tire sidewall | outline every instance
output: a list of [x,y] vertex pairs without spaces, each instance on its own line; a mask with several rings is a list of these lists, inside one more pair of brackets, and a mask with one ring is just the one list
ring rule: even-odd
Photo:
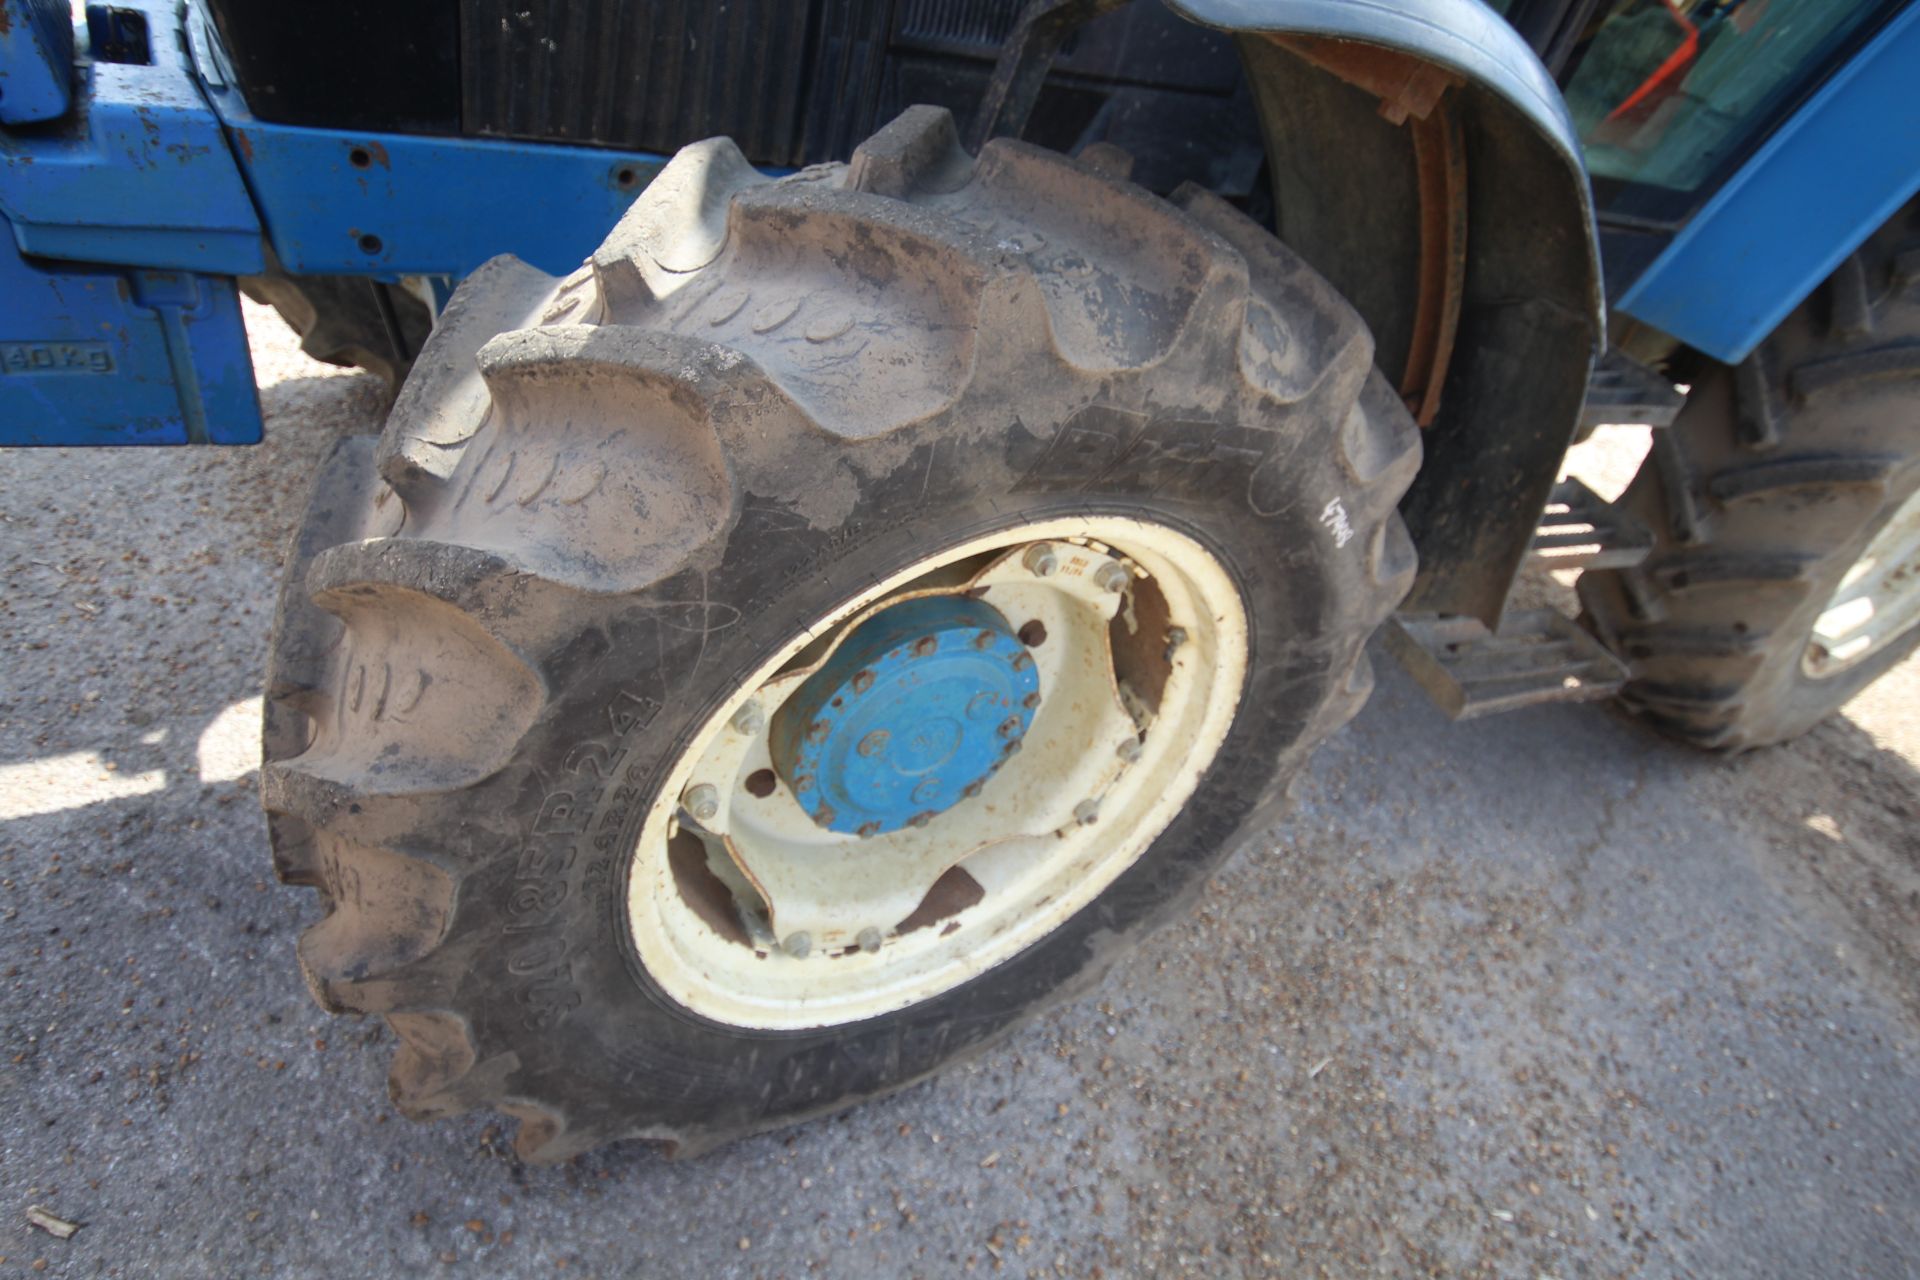
[[[600,1099],[601,1123],[636,1131],[670,1122],[679,1135],[771,1126],[910,1083],[959,1054],[985,1047],[1040,1007],[1095,979],[1125,942],[1181,911],[1296,766],[1324,705],[1348,680],[1372,620],[1361,621],[1366,538],[1340,545],[1316,517],[1342,484],[1337,468],[1302,458],[1301,431],[1260,433],[1266,450],[1250,448],[1247,428],[1191,415],[1156,418],[1184,440],[1175,467],[1114,469],[1102,453],[1066,454],[1019,426],[955,456],[952,427],[930,434],[885,474],[863,478],[857,516],[832,529],[797,527],[788,510],[748,493],[716,567],[662,582],[550,662],[545,673],[557,703],[522,758],[549,763],[523,771],[510,810],[516,838],[463,884],[453,932],[472,937],[462,984],[481,1039],[521,1043],[519,1070],[561,1076],[568,1096]],[[808,1031],[751,1030],[715,1023],[675,1003],[648,975],[633,946],[625,893],[641,824],[680,755],[722,702],[793,634],[794,619],[818,619],[908,566],[974,538],[1046,519],[1119,515],[1171,526],[1208,548],[1237,584],[1249,622],[1247,679],[1229,733],[1186,806],[1115,883],[1049,935],[988,971],[923,1002],[880,1017]],[[621,1097],[609,1085],[649,1073],[672,1082],[672,1115],[657,1113],[658,1098]]]

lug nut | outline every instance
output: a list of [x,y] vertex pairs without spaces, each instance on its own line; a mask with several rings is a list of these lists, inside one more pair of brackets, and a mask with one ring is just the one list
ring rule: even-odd
[[851,683],[855,694],[863,694],[871,688],[875,681],[875,675],[871,670],[863,669],[855,674]]
[[935,815],[930,811],[924,811],[914,815],[910,820],[910,825],[916,828],[926,828]]
[[862,738],[856,749],[859,755],[863,757],[871,757],[884,751],[890,740],[890,733],[885,730],[875,730]]
[[689,814],[698,821],[705,822],[717,817],[720,807],[720,799],[717,790],[710,784],[699,784],[689,789],[683,794],[682,803]]
[[1009,665],[1017,672],[1027,670],[1032,664],[1032,657],[1023,650],[1013,655]]
[[869,838],[879,833],[880,825],[877,821],[870,821],[863,824],[858,828],[856,833],[859,837]]
[[1028,709],[1035,709],[1039,706],[1041,699],[1038,692],[1033,692],[1025,696],[1022,705]]
[[972,798],[978,796],[983,788],[983,781],[976,780],[966,786],[963,790],[963,796],[967,798]]
[[1052,575],[1058,569],[1058,561],[1050,546],[1044,543],[1036,543],[1028,548],[1022,558],[1022,565],[1035,576],[1044,577]]
[[811,951],[811,938],[809,933],[805,931],[797,931],[788,935],[782,945],[787,954],[796,959],[805,957]]
[[1001,723],[997,731],[1001,737],[1012,740],[1017,739],[1024,734],[1024,726],[1018,716],[1008,718]]
[[818,827],[829,828],[837,816],[836,811],[830,806],[823,804],[813,815],[813,820]]
[[1098,802],[1089,798],[1078,803],[1073,812],[1074,819],[1081,825],[1091,825],[1097,820],[1099,807]]
[[857,938],[857,944],[862,952],[869,954],[876,953],[881,947],[883,940],[883,935],[877,927],[868,927],[860,932]]
[[1138,739],[1130,737],[1119,743],[1115,752],[1122,761],[1129,764],[1138,760],[1142,752],[1142,745]]
[[1116,593],[1124,591],[1131,581],[1131,575],[1125,567],[1116,561],[1109,561],[1096,572],[1095,579],[1096,585],[1107,592]]
[[913,656],[918,657],[930,656],[937,651],[939,641],[933,636],[925,636],[915,641],[911,650]]
[[760,708],[756,700],[750,700],[736,711],[730,721],[731,727],[737,732],[744,735],[750,735],[758,732],[764,723]]

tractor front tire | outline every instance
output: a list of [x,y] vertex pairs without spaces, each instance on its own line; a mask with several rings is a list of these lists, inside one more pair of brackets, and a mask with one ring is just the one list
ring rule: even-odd
[[1669,733],[1707,748],[1736,752],[1784,741],[1808,730],[1903,658],[1920,642],[1920,390],[1920,201],[1897,214],[1737,367],[1697,356],[1684,374],[1693,383],[1684,409],[1669,429],[1655,432],[1653,450],[1620,502],[1654,531],[1655,551],[1637,568],[1583,574],[1577,585],[1588,623],[1630,665],[1631,679],[1621,694],[1628,706]]
[[405,288],[365,278],[338,276],[293,276],[271,263],[266,274],[240,278],[239,287],[250,300],[272,307],[299,337],[303,352],[313,359],[338,366],[363,368],[386,382],[389,398],[400,387],[434,322],[427,306]]
[[[1325,282],[1251,221],[1197,189],[1163,201],[1097,167],[1006,140],[967,156],[945,111],[916,107],[862,146],[850,163],[769,182],[723,140],[683,149],[582,271],[558,281],[509,258],[482,267],[451,300],[378,441],[346,440],[328,465],[293,553],[272,649],[262,790],[281,878],[319,890],[327,913],[298,944],[310,988],[326,1009],[384,1015],[401,1042],[390,1091],[416,1119],[487,1104],[518,1117],[521,1156],[546,1161],[633,1136],[693,1151],[887,1094],[996,1043],[1043,1007],[1085,989],[1134,941],[1183,910],[1235,843],[1271,822],[1311,747],[1357,712],[1372,685],[1364,644],[1411,584],[1415,555],[1395,507],[1419,464],[1418,432],[1373,361],[1365,326]],[[893,728],[849,735],[834,809],[805,752],[834,746],[840,695],[818,683],[881,626],[920,627],[846,679],[847,700],[871,689]],[[873,748],[913,793],[858,791]],[[997,759],[969,774],[934,777],[985,743]],[[809,687],[828,699],[794,722]]]

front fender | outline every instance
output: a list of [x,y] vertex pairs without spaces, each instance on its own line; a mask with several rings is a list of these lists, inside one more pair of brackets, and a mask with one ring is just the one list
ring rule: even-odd
[[1350,298],[1375,333],[1378,361],[1426,427],[1426,463],[1402,507],[1422,559],[1408,608],[1475,616],[1496,625],[1578,420],[1589,371],[1606,326],[1591,194],[1578,140],[1555,82],[1520,36],[1480,0],[1167,0],[1190,21],[1236,33],[1265,134],[1280,236]]

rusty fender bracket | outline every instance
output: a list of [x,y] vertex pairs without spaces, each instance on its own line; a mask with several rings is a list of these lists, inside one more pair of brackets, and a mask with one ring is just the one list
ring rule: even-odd
[[1498,621],[1578,421],[1589,372],[1604,333],[1604,311],[1590,191],[1576,136],[1552,78],[1520,36],[1480,0],[1169,0],[1170,7],[1195,22],[1236,33],[1265,134],[1280,236],[1356,304],[1377,337],[1377,359],[1426,431],[1426,461],[1402,507],[1422,561],[1407,609]]

